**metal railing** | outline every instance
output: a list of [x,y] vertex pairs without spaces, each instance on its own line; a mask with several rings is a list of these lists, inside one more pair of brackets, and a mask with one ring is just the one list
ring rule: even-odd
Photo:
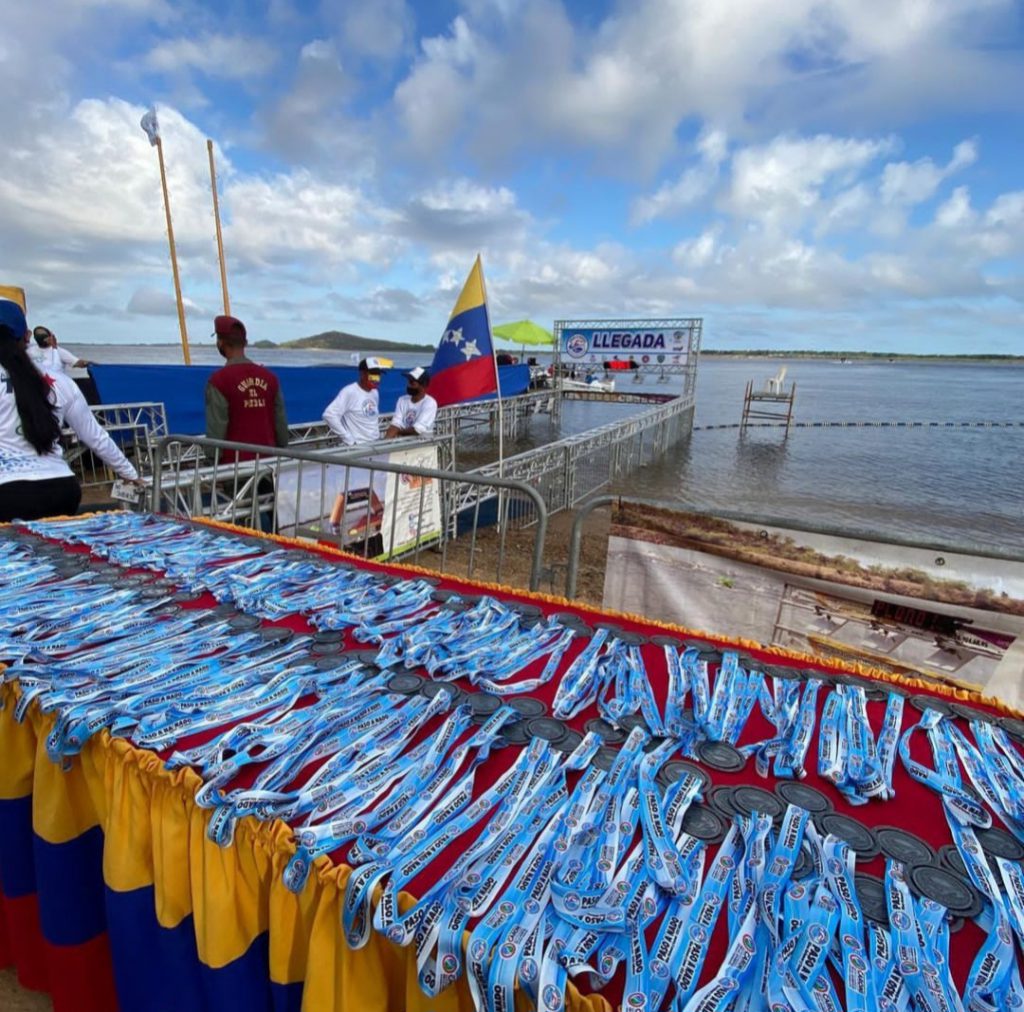
[[[105,405],[91,405],[90,409],[99,425],[106,431],[141,474],[152,473],[152,449],[154,441],[168,434],[168,430],[164,403],[139,402]],[[61,441],[64,448],[64,457],[84,489],[111,483],[115,477],[110,468],[81,442],[72,428],[66,426],[62,431]]]
[[692,396],[672,399],[631,417],[507,458],[501,463],[493,462],[471,472],[478,475],[493,476],[498,474],[530,484],[543,496],[549,515],[570,508],[613,482],[656,460],[690,431],[694,404]]
[[[294,480],[296,513],[293,519],[296,533],[381,561],[402,558],[442,572],[474,579],[490,558],[496,583],[519,562],[529,561],[528,586],[538,589],[549,513],[539,492],[520,480],[394,463],[369,457],[372,447],[359,452],[269,447],[172,434],[157,440],[148,506],[154,510],[185,517],[206,516],[263,531],[277,532],[281,525],[281,505],[290,498]],[[319,488],[314,494],[315,527],[305,525],[300,514],[303,481]],[[340,488],[342,506],[337,529],[324,528],[324,518],[337,515],[337,475],[328,474],[331,468],[344,470]],[[212,465],[182,467],[183,451],[200,450]],[[364,518],[353,523],[348,518],[349,508],[359,500],[355,510]],[[388,451],[416,441],[392,440],[387,445]],[[375,493],[384,489],[379,513],[374,506]],[[468,502],[466,488],[476,489]]]
[[604,495],[593,498],[580,507],[574,517],[570,535],[566,568],[566,598],[573,599],[576,595],[579,576],[581,548],[585,524],[595,510],[614,505],[632,505],[679,512],[710,519],[723,520],[760,529],[763,537],[768,537],[768,528],[780,528],[831,537],[875,542],[890,546],[936,552],[936,562],[940,565],[945,564],[945,555],[964,555],[1000,561],[1024,562],[1024,553],[1007,550],[995,551],[983,546],[968,544],[951,544],[938,541],[923,541],[886,533],[821,524],[813,524],[790,518],[767,516],[752,516],[725,510],[702,510],[684,503],[625,497],[620,495]]

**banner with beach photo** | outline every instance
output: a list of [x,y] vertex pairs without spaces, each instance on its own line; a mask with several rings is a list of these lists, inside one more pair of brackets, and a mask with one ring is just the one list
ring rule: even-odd
[[833,659],[858,662],[893,672],[976,686],[1016,707],[1024,704],[1024,562],[1006,558],[903,545],[728,520],[703,514],[623,502],[613,514],[603,602],[605,607]]
[[297,462],[282,465],[277,479],[277,527],[281,535],[334,541],[340,536],[344,545],[380,540],[381,550],[375,557],[383,559],[438,540],[442,529],[440,495],[437,482],[371,469],[373,461],[438,470],[439,456],[436,444],[395,450],[366,459],[367,468]]

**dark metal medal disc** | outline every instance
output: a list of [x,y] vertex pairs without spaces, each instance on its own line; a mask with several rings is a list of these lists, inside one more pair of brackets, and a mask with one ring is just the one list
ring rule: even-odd
[[453,683],[445,681],[425,681],[420,690],[421,695],[427,698],[432,699],[445,691],[451,696],[450,704],[453,708],[462,702],[463,693],[459,687]]
[[979,722],[989,724],[995,723],[1000,719],[995,715],[990,713],[964,704],[959,702],[955,702],[950,705],[955,715],[970,722]]
[[670,760],[658,771],[658,779],[667,784],[680,780],[689,775],[698,779],[701,785],[699,790],[702,795],[711,787],[711,779],[707,772],[694,764],[683,760]]
[[[566,734],[560,739],[552,743],[553,747],[557,750],[564,753],[569,754],[573,752],[583,740],[583,735],[576,731],[568,728]],[[547,719],[545,718],[535,718],[538,719]]]
[[1018,840],[1006,831],[995,827],[984,829],[975,829],[975,834],[983,850],[992,857],[999,857],[1016,862],[1024,861],[1024,848]]
[[229,627],[234,630],[239,631],[251,630],[257,628],[261,625],[261,620],[257,616],[241,613],[239,613],[230,618],[228,622]]
[[533,604],[522,602],[514,602],[507,605],[509,609],[517,613],[523,618],[532,619],[543,617],[543,610],[538,606]]
[[141,587],[149,585],[150,579],[147,575],[124,573],[116,581],[118,587]]
[[[198,601],[203,595],[202,591],[179,590],[171,595],[171,600],[177,603],[188,603]],[[255,622],[259,623],[258,617]]]
[[721,664],[723,659],[723,655],[721,651],[714,649],[703,649],[699,651],[698,660],[710,664]]
[[738,812],[749,816],[758,813],[763,813],[774,819],[784,813],[784,805],[776,795],[759,787],[747,785],[734,787],[732,794],[732,803]]
[[833,804],[827,796],[815,788],[797,781],[783,781],[776,784],[775,792],[784,802],[801,808],[813,814],[823,814],[833,810]]
[[315,660],[315,665],[318,670],[325,671],[334,670],[348,662],[344,655],[338,654],[333,656],[319,657]]
[[938,865],[964,878],[969,880],[969,873],[963,858],[955,844],[947,844],[940,848],[937,853]]
[[443,589],[436,589],[431,593],[430,598],[435,602],[443,603],[455,596],[455,592],[451,590],[441,588]]
[[551,616],[553,620],[564,627],[576,632],[588,635],[592,632],[591,627],[579,616],[574,613],[568,612],[558,612]]
[[508,700],[508,704],[519,714],[524,718],[544,716],[547,712],[547,706],[540,700],[534,697],[526,696],[516,696]]
[[400,672],[390,677],[386,684],[388,691],[399,694],[407,695],[411,695],[419,692],[424,683],[424,679],[420,676],[413,673]]
[[708,795],[708,801],[715,810],[725,817],[730,820],[738,814],[736,809],[732,801],[732,794],[733,788],[728,786],[719,786],[711,789]]
[[294,630],[284,627],[276,626],[265,627],[260,629],[258,634],[261,640],[272,643],[279,642],[285,642],[291,639],[295,636]]
[[341,653],[343,648],[341,641],[313,642],[312,647],[313,652],[321,656],[329,656]]
[[677,650],[684,650],[686,645],[682,640],[668,635],[659,634],[651,637],[650,642],[658,646],[665,647],[667,646]]
[[794,880],[801,880],[806,878],[816,871],[815,863],[806,847],[801,847],[794,867],[791,876]]
[[344,636],[342,630],[328,629],[326,630],[319,630],[314,633],[312,638],[312,642],[317,645],[332,643],[342,643]]
[[859,873],[855,878],[855,887],[857,896],[862,912],[866,918],[882,926],[888,926],[889,922],[887,899],[885,885],[882,880],[874,876]]
[[881,826],[874,829],[875,835],[883,855],[908,866],[925,863],[933,863],[936,858],[935,851],[927,842],[908,832],[897,827],[889,826]]
[[721,842],[724,838],[726,833],[726,823],[715,810],[707,805],[697,804],[692,804],[687,810],[683,818],[682,825],[683,831],[692,836],[707,843],[714,844]]
[[764,665],[762,670],[766,677],[770,677],[781,680],[798,681],[805,680],[805,675],[803,671],[794,668],[790,668],[779,665]]
[[482,692],[473,692],[467,694],[467,701],[473,713],[479,715],[489,715],[494,713],[502,704],[501,698],[490,693]]
[[738,772],[744,768],[746,760],[742,753],[729,743],[718,741],[702,741],[697,746],[697,755],[701,762],[715,769],[730,772]]
[[1018,718],[1006,716],[999,719],[999,723],[1002,728],[1008,735],[1019,743],[1024,743],[1024,721]]
[[607,772],[611,769],[619,753],[618,749],[608,746],[603,746],[597,750],[591,761],[592,765]]
[[608,721],[602,718],[594,718],[585,723],[585,732],[597,734],[606,744],[620,744],[626,741],[628,734]]
[[646,754],[653,752],[663,745],[668,739],[660,736],[651,736],[644,744],[641,751]]
[[635,728],[639,727],[647,731],[647,725],[641,714],[635,713],[626,715],[618,719],[618,723],[621,728],[627,732],[631,732]]
[[527,728],[527,721],[521,720],[515,722],[503,725],[500,731],[500,735],[508,744],[519,745],[527,745],[531,739],[530,733]]
[[982,908],[982,901],[979,894],[961,877],[955,873],[934,865],[919,865],[910,868],[907,874],[908,884],[918,895],[926,897],[944,906],[953,916],[973,919],[980,915]]
[[554,743],[564,738],[570,730],[562,721],[548,717],[534,717],[527,721],[528,730],[532,736]]
[[854,818],[834,812],[828,812],[816,817],[816,821],[822,832],[833,835],[847,843],[856,855],[858,860],[868,860],[875,857],[879,852],[879,846],[872,830]]
[[359,661],[362,665],[376,668],[380,666],[377,663],[378,651],[371,649],[364,650],[350,651],[345,654],[345,658],[350,658]]
[[950,716],[953,712],[951,703],[942,698],[921,694],[909,696],[909,702],[916,709],[923,714],[931,710],[937,711],[945,716]]

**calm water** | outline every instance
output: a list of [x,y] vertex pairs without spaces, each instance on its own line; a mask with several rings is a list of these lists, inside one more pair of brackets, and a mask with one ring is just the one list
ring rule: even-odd
[[[853,429],[812,430],[751,430],[741,438],[737,430],[698,431],[663,462],[629,478],[628,494],[682,504],[922,539],[1024,551],[1024,428],[965,430]],[[795,420],[1024,421],[1024,368],[1013,366],[925,364],[884,364],[704,359],[699,370],[696,426],[739,422],[746,380],[759,384],[784,363],[788,368],[787,381],[797,382]],[[576,433],[636,411],[636,406],[568,403],[563,414],[562,434]],[[75,352],[97,361],[180,362],[173,348],[70,345]],[[267,364],[351,364],[349,352],[256,350],[252,357]],[[530,433],[505,450],[513,453],[557,436],[546,419],[536,419]],[[487,447],[470,439],[459,457],[466,466],[487,453]],[[401,368],[428,362],[429,353],[389,354]],[[665,392],[671,388],[652,379],[635,386],[628,377],[619,388]],[[194,361],[219,362],[214,348],[193,348]]]

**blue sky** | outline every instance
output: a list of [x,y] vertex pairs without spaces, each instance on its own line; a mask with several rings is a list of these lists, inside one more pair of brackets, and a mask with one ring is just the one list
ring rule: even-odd
[[329,329],[417,342],[436,342],[475,253],[483,253],[493,320],[703,315],[706,347],[1024,353],[1024,15],[1018,0],[476,0],[410,3],[405,0],[52,0],[5,5],[0,51],[0,281],[28,289],[32,321],[49,323],[65,341],[174,342],[177,331],[156,160],[137,122],[152,101],[160,114],[191,339],[206,341],[220,301],[205,140],[215,140],[233,310],[256,337],[283,340]]

